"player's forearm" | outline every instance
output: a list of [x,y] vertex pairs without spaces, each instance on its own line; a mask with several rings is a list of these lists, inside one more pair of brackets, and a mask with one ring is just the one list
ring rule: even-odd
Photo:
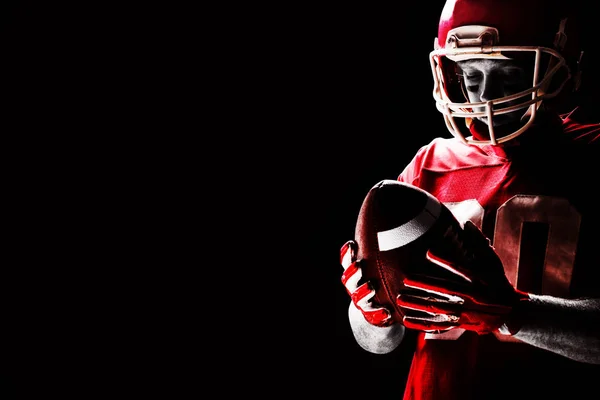
[[348,313],[350,325],[356,341],[365,350],[375,354],[385,354],[390,352],[397,348],[404,336],[405,331],[405,327],[398,323],[388,327],[377,327],[367,322],[360,311],[355,306],[353,302],[350,302]]
[[523,321],[523,325],[515,337],[526,343],[564,356],[577,361],[596,364],[600,364],[600,299],[591,299],[569,300],[548,296],[530,295],[531,301],[518,312],[522,313],[518,318]]

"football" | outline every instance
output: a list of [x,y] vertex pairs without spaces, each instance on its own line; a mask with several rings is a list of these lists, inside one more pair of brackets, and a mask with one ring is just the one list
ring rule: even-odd
[[376,292],[372,302],[385,307],[392,313],[392,319],[401,323],[403,315],[401,309],[396,306],[395,300],[398,294],[403,288],[403,277],[419,274],[443,277],[443,270],[426,260],[426,251],[444,241],[448,244],[449,238],[462,232],[462,228],[449,209],[428,192],[413,185],[393,180],[382,180],[371,188],[364,199],[358,215],[355,231],[355,240],[358,245],[357,258],[360,262],[363,278],[370,281]]

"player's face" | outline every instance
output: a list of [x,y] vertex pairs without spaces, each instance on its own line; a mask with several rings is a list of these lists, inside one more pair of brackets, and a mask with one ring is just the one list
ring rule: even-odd
[[[470,102],[484,102],[500,98],[523,91],[531,87],[531,78],[529,73],[517,63],[511,60],[483,59],[472,59],[458,62],[463,78],[465,92],[468,97]],[[494,126],[501,125],[519,120],[523,116],[523,111],[515,112],[494,116]],[[504,108],[519,102],[518,100],[499,104],[496,108]],[[480,118],[483,122],[488,123],[487,117]],[[484,111],[482,108],[475,111]]]

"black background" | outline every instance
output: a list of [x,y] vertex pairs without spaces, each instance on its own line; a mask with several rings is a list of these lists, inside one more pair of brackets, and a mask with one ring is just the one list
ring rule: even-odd
[[205,392],[251,396],[274,392],[279,399],[300,394],[355,399],[367,396],[400,398],[410,359],[403,349],[388,355],[372,355],[357,347],[345,317],[349,299],[341,283],[340,247],[354,235],[354,226],[364,195],[380,179],[395,179],[418,148],[437,136],[449,136],[432,99],[433,82],[429,62],[442,0],[383,5],[244,5],[187,9],[157,5],[76,5],[4,1],[0,42],[4,80],[0,84],[10,220],[10,250],[17,277],[8,279],[16,330],[3,375],[3,398],[34,398],[29,391],[75,398],[159,394],[168,399]]

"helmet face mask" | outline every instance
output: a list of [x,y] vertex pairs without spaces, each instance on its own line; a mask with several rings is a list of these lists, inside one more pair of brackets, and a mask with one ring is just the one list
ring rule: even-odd
[[[544,101],[557,97],[571,77],[569,66],[562,53],[567,37],[565,33],[566,19],[556,19],[556,23],[544,19],[517,21],[513,14],[500,12],[499,3],[488,0],[448,0],[440,18],[438,36],[434,42],[434,49],[429,55],[434,82],[433,95],[438,110],[443,114],[448,130],[463,142],[471,144],[499,144],[516,138],[532,126]],[[468,127],[473,120],[479,120],[487,126],[485,134],[473,137]],[[554,32],[545,32],[540,28],[555,27]],[[491,22],[488,26],[481,23],[487,19]],[[511,42],[502,43],[503,38],[508,38]]]

